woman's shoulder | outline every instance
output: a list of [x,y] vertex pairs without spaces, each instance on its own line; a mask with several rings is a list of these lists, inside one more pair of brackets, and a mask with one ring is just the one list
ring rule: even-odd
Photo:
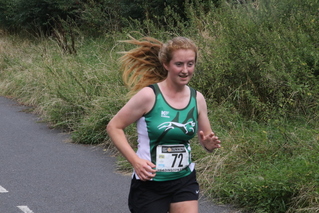
[[141,89],[138,93],[140,93],[142,95],[150,96],[154,96],[155,92],[155,88],[154,84],[152,85],[150,85]]
[[154,93],[152,89],[147,87],[145,87],[140,90],[134,95],[130,98],[130,100],[126,103],[125,108],[125,109],[130,111],[134,110],[136,112],[140,112],[141,115],[146,113],[147,112],[152,108],[155,101],[155,97]]
[[133,97],[133,98],[138,100],[144,104],[146,104],[150,101],[155,100],[155,95],[154,90],[150,87],[145,87],[143,88],[136,93]]
[[196,92],[196,96],[197,104],[199,108],[200,111],[203,107],[206,108],[206,101],[204,96],[201,92],[197,91]]
[[136,94],[139,104],[145,111],[144,113],[146,113],[150,111],[152,109],[155,102],[155,95],[154,90],[150,87],[144,87]]
[[195,89],[197,99],[198,98],[205,99],[203,94],[200,92],[196,90]]

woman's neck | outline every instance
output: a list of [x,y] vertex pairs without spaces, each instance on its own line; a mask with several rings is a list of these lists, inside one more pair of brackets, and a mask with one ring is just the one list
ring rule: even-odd
[[177,109],[181,109],[186,107],[188,104],[190,96],[190,91],[187,85],[183,85],[179,87],[175,86],[170,86],[170,84],[166,84],[168,83],[164,81],[159,83],[158,84],[159,88],[166,101],[173,107]]
[[175,94],[182,94],[186,92],[188,87],[187,85],[178,85],[171,82],[166,79],[165,80],[159,83],[158,83],[160,88],[162,88],[160,89],[166,93],[174,95]]

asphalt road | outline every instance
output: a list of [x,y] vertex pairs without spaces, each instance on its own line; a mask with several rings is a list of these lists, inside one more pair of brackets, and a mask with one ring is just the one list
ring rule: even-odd
[[[36,116],[32,114],[23,112],[24,107],[9,99],[0,96],[0,213],[128,213],[127,198],[131,176],[122,175],[115,172],[115,158],[103,151],[101,147],[80,145],[67,142],[70,136],[58,130],[51,129]],[[227,207],[217,206],[201,197],[200,204],[200,213],[225,213],[230,211]]]

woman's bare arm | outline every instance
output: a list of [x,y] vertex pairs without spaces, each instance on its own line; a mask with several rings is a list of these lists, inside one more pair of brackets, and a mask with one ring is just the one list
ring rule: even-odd
[[217,148],[220,148],[221,146],[220,144],[221,142],[212,130],[209,119],[208,120],[207,105],[204,96],[199,92],[197,92],[197,96],[198,114],[198,132],[199,140],[202,146],[209,152],[210,152]]
[[156,166],[152,162],[139,158],[129,143],[125,135],[124,130],[126,127],[135,122],[151,109],[155,101],[155,96],[153,90],[149,87],[144,88],[131,98],[115,116],[110,121],[107,126],[107,132],[113,142],[117,148],[122,154],[130,163],[141,180],[148,180],[154,177],[156,170],[152,169]]

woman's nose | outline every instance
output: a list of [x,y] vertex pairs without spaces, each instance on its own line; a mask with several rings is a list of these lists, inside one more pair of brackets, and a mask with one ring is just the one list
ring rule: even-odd
[[187,65],[184,65],[182,69],[183,74],[184,73],[187,73],[188,72],[188,68]]

